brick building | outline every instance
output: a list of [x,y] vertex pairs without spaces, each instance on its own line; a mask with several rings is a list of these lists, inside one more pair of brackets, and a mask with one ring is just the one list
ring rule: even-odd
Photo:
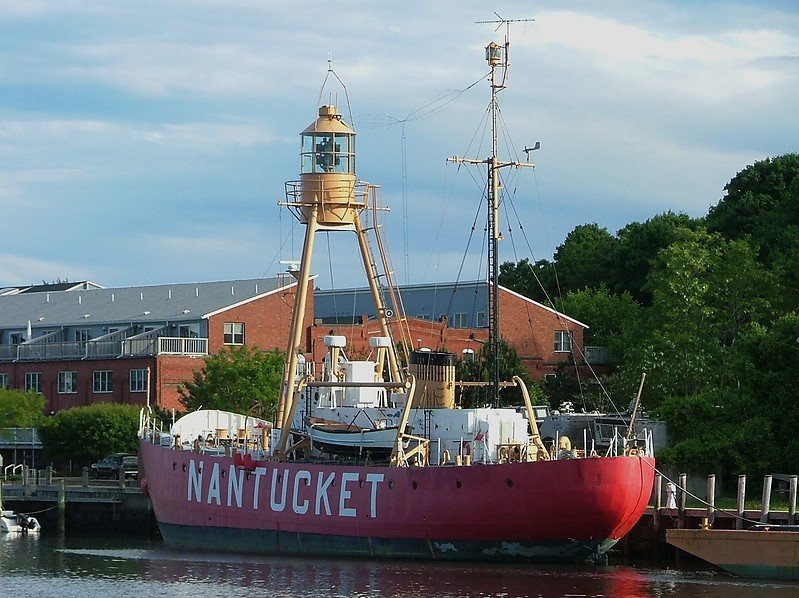
[[[297,282],[288,275],[275,278],[117,288],[103,288],[91,282],[0,289],[0,387],[39,391],[46,397],[46,412],[103,402],[144,405],[148,402],[163,409],[181,409],[177,388],[203,366],[205,357],[229,346],[245,345],[266,350],[277,348],[285,351]],[[466,359],[478,352],[487,339],[488,288],[486,281],[404,286],[400,290],[414,347],[449,350]],[[500,334],[514,347],[533,378],[539,380],[555,371],[557,364],[573,359],[580,366],[597,348],[583,347],[584,324],[500,286]],[[333,291],[314,290],[312,278],[306,308],[305,349],[318,364],[325,355],[323,337],[331,331],[349,338],[348,355],[363,358],[369,353],[368,337],[379,334],[368,288]]]
[[[435,350],[448,350],[459,356],[469,356],[478,353],[488,337],[488,283],[484,281],[403,286],[400,289],[414,348],[426,347]],[[533,379],[540,380],[554,372],[558,364],[572,360],[579,365],[585,364],[586,358],[599,360],[601,351],[595,347],[584,347],[583,336],[586,325],[546,306],[505,288],[499,287],[500,336],[513,346]],[[314,361],[318,361],[324,353],[323,337],[331,331],[348,337],[350,353],[368,354],[368,338],[379,333],[369,290],[364,288],[315,292],[315,319],[311,334]],[[386,307],[395,310],[389,300]]]
[[[164,409],[181,409],[177,388],[202,367],[204,357],[227,346],[246,345],[263,349],[285,348],[297,284],[294,278],[288,275],[275,278],[117,288],[104,288],[89,282],[0,289],[0,386],[41,392],[45,396],[47,412],[102,402],[144,405],[148,402]],[[311,322],[313,289],[311,284],[306,317]]]

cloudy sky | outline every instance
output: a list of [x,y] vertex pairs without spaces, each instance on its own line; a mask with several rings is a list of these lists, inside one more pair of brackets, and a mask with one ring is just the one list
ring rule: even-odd
[[[299,257],[303,230],[277,203],[284,195],[284,181],[298,178],[299,132],[314,120],[329,57],[346,90],[336,96],[358,131],[358,178],[381,185],[381,200],[393,210],[386,217],[387,242],[401,283],[456,280],[467,244],[473,249],[459,278],[472,279],[486,275],[478,267],[482,243],[468,235],[482,196],[481,172],[445,162],[452,155],[486,158],[487,140],[482,129],[488,98],[483,47],[490,41],[503,42],[504,29],[475,22],[497,18],[536,20],[512,25],[509,88],[501,93],[504,159],[525,158],[521,150],[539,140],[542,148],[531,155],[536,170],[508,172],[506,210],[512,216],[502,259],[547,258],[576,225],[594,222],[612,231],[669,210],[700,217],[721,198],[728,179],[756,160],[799,150],[799,5],[795,0],[495,2],[493,6],[470,0],[403,2],[347,1],[332,3],[255,0],[195,1],[0,0],[0,286],[86,278],[107,286],[267,277],[284,268],[279,261]],[[313,267],[323,288],[360,284],[347,233],[319,239]],[[327,255],[337,257],[332,278]]]

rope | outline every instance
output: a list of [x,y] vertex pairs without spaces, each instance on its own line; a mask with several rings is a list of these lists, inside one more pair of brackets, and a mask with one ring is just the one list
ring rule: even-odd
[[647,461],[645,462],[651,466],[656,473],[687,495],[698,501],[714,511],[722,513],[750,524],[759,524],[760,521],[748,519],[737,513],[712,505],[706,501],[692,493],[686,488],[681,486]]

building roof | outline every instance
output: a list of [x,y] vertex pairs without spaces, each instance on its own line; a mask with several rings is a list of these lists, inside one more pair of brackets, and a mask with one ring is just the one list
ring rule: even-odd
[[[458,283],[452,282],[409,285],[401,285],[399,289],[406,316],[434,320],[439,320],[442,315],[446,315],[450,326],[479,328],[487,327],[488,297],[488,281],[468,281]],[[364,287],[335,290],[314,290],[314,318],[326,323],[360,323],[360,316],[374,317],[375,313],[369,289]],[[504,287],[500,286],[500,290],[520,299],[539,309],[555,314],[584,328],[588,326],[553,309]],[[387,295],[386,299],[387,309],[395,309]]]
[[30,321],[33,329],[50,329],[61,326],[125,323],[196,321],[297,284],[292,276],[284,275],[272,278],[111,288],[92,288],[88,290],[62,290],[20,293],[0,296],[0,329],[25,329]]
[[6,287],[0,288],[0,296],[7,295],[12,295],[24,293],[44,292],[67,291],[83,290],[102,289],[102,286],[90,281],[80,281],[66,282],[48,283],[37,285]]

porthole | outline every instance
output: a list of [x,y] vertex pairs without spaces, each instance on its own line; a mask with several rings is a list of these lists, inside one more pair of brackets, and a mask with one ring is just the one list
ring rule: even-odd
[[513,485],[513,480],[509,479],[507,479],[506,483],[509,488],[511,488]]
[[184,462],[184,464],[182,464],[182,471],[185,472],[186,472],[187,468],[187,466]]
[[173,467],[173,471],[176,471],[176,462],[173,462],[172,467]]
[[414,480],[412,483],[413,490],[418,488],[418,482]]
[[459,480],[457,480],[455,485],[456,485],[457,488],[462,488],[462,482]]
[[389,480],[388,484],[389,488],[393,488],[394,486],[394,482],[393,480]]

